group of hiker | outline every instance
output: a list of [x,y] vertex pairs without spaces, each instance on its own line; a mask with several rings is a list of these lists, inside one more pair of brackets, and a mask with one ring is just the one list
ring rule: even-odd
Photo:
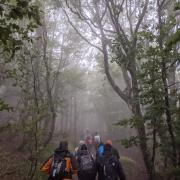
[[[78,177],[79,180],[95,180],[96,178],[99,180],[126,180],[124,172],[120,162],[120,157],[118,151],[113,146],[111,140],[107,140],[104,144],[101,139],[97,132],[93,137],[93,142],[89,144],[88,140],[88,136],[81,139],[78,146],[75,150],[74,154],[70,153],[68,149],[68,143],[65,141],[60,142],[59,147],[55,150],[53,155],[45,162],[43,164],[41,167],[41,171],[49,175],[48,180],[71,180],[75,177]],[[96,155],[94,157],[89,149],[90,145],[94,146],[96,151]]]

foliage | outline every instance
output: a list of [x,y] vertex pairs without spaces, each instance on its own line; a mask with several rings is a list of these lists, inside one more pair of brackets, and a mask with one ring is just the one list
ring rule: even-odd
[[7,110],[8,111],[10,111],[14,108],[11,107],[1,99],[0,100],[0,111]]
[[168,48],[172,49],[173,45],[176,45],[180,40],[180,29],[176,29],[178,30],[173,34],[171,36],[169,39],[169,41],[167,43]]
[[180,2],[176,2],[175,5],[174,10],[180,10]]
[[[6,73],[4,80],[9,77],[14,78],[16,77],[16,73],[17,68],[13,66],[13,59],[15,58],[15,54],[22,48],[26,40],[29,43],[33,42],[32,41],[32,34],[31,34],[40,24],[40,10],[38,6],[33,2],[32,1],[20,0],[15,1],[11,0],[3,0],[0,4],[0,47],[1,55],[0,53],[1,59],[1,66],[2,68],[2,65],[5,70],[5,75]],[[9,108],[7,104],[1,99],[0,107],[0,111],[5,110],[9,110],[12,108]]]
[[15,52],[21,48],[23,43],[24,39],[29,41],[31,40],[30,33],[31,32],[40,25],[40,18],[39,7],[30,1],[23,0],[11,1],[5,0],[2,2],[1,0],[0,7],[0,20],[1,24],[0,27],[0,34],[1,52],[6,53],[10,53],[12,57],[13,56]]
[[[163,19],[162,23],[157,25],[155,29],[146,28],[146,27],[137,33],[137,51],[136,56],[138,73],[137,71],[139,98],[143,114],[143,119],[146,129],[146,141],[147,141],[150,153],[150,157],[152,160],[152,164],[154,164],[154,160],[160,158],[167,158],[171,163],[168,164],[167,170],[175,167],[173,163],[173,142],[172,137],[174,133],[175,140],[174,143],[176,147],[174,151],[178,158],[179,138],[179,132],[178,134],[179,126],[179,107],[175,104],[179,102],[178,95],[178,90],[175,85],[177,80],[175,77],[174,82],[170,81],[170,76],[175,75],[176,67],[176,62],[178,62],[179,55],[177,45],[180,36],[178,28],[175,33],[171,33],[177,25],[175,16],[165,16],[164,14],[159,18]],[[128,67],[130,62],[121,51],[121,45],[119,40],[117,37],[113,43],[113,50],[114,56],[113,61],[120,65],[124,64]],[[139,119],[132,117],[132,118],[120,120],[116,125],[134,128],[138,126]],[[122,141],[123,145],[128,148],[134,145],[138,145],[139,141],[138,142],[139,137],[131,137]],[[177,176],[179,171],[171,171],[171,177]],[[167,155],[171,153],[171,157]],[[159,30],[157,34],[157,29]]]
[[139,145],[139,141],[137,136],[132,136],[127,139],[123,139],[122,138],[121,143],[125,148],[129,148],[134,146],[138,146]]
[[[173,144],[176,144],[178,136],[175,129],[173,129],[175,125],[176,119],[178,116],[176,102],[178,101],[177,96],[177,89],[175,89],[173,82],[170,81],[169,78],[175,72],[169,69],[171,69],[173,65],[176,70],[176,66],[171,64],[175,63],[179,56],[178,52],[174,46],[178,40],[178,30],[175,34],[171,35],[169,33],[173,29],[176,24],[176,21],[174,21],[174,17],[168,17],[165,22],[161,24],[160,34],[156,34],[152,32],[148,32],[149,36],[144,32],[140,34],[140,39],[145,39],[145,42],[148,42],[148,46],[144,47],[140,45],[141,50],[139,51],[138,58],[140,59],[140,63],[138,75],[140,96],[141,103],[144,107],[144,114],[143,118],[146,124],[147,132],[147,138],[149,143],[152,147],[151,155],[153,159],[158,158],[155,153],[160,151],[160,156],[167,157],[167,154],[173,154]],[[173,143],[172,137],[172,132],[176,138]],[[171,155],[168,159],[173,162],[173,155]],[[169,164],[169,168],[173,166],[173,164]],[[175,99],[174,103],[171,99]],[[177,82],[175,78],[174,83]],[[173,174],[176,176],[176,173]],[[141,44],[142,42],[138,42]],[[172,129],[170,128],[172,125]],[[175,151],[177,152],[177,148]]]
[[[173,33],[170,37],[167,43],[167,47],[170,49],[172,49],[172,47],[177,45],[177,44],[180,40],[180,29],[178,28],[177,28],[176,32]],[[179,2],[175,3],[174,11],[175,10],[176,11],[180,10],[180,3]],[[177,14],[177,18],[178,20],[178,16]]]

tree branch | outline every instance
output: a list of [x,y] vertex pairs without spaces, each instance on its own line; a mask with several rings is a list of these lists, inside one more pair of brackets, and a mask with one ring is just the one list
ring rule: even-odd
[[113,10],[112,6],[115,6],[113,5],[112,4],[112,0],[111,2],[110,0],[111,4],[110,6],[109,0],[105,0],[106,2],[106,4],[108,8],[110,14],[111,20],[117,33],[119,37],[120,39],[121,37],[121,43],[123,48],[126,53],[128,52],[128,50],[127,46],[131,47],[130,46],[130,43],[121,25],[120,25],[118,20],[119,14],[118,17],[116,17],[115,12]]
[[63,7],[62,9],[64,13],[67,18],[68,21],[73,28],[80,37],[86,42],[93,47],[97,49],[102,52],[103,50],[99,47],[93,44],[85,37],[80,33],[70,19],[65,9]]
[[146,0],[145,5],[144,5],[142,13],[140,15],[137,23],[134,31],[134,41],[136,44],[137,38],[137,33],[141,24],[146,13],[149,2],[149,0]]
[[[129,24],[130,28],[130,32],[132,36],[133,35],[133,31],[131,19],[131,12],[129,13],[128,9],[128,5],[126,0],[126,9],[127,13],[126,14]],[[129,5],[131,6],[131,4]],[[130,8],[131,8],[132,7],[130,7]]]
[[95,1],[94,0],[95,8],[98,20],[98,24],[101,34],[101,39],[103,50],[104,59],[104,63],[105,73],[108,80],[115,92],[129,105],[129,99],[127,95],[123,93],[123,92],[115,82],[110,73],[109,66],[109,61],[107,47],[107,43],[105,35],[103,30],[103,26],[102,26],[100,17],[99,12],[97,5],[97,2]]

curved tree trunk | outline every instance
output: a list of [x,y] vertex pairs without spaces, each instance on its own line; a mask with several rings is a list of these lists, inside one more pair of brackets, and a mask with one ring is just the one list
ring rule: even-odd
[[[141,152],[142,152],[143,157],[148,175],[150,180],[153,180],[153,175],[151,163],[150,154],[147,146],[147,142],[145,128],[141,111],[139,99],[138,85],[136,71],[136,66],[135,59],[133,58],[131,59],[130,68],[130,72],[132,80],[132,93],[133,93],[132,97],[127,96],[116,84],[109,71],[108,53],[106,39],[101,22],[101,21],[98,9],[96,2],[95,1],[96,14],[97,12],[98,19],[98,23],[101,34],[101,41],[103,50],[104,60],[104,65],[105,73],[109,82],[114,90],[126,103],[126,104],[132,108],[131,110],[136,118],[139,120],[138,125],[136,128],[140,142],[139,143]],[[132,49],[132,53],[134,54],[134,52]],[[131,57],[136,57],[132,55]]]
[[[116,93],[126,102],[128,106],[130,105],[132,109],[131,109],[134,115],[138,120],[139,122],[137,127],[136,127],[138,135],[140,142],[140,147],[143,157],[145,163],[146,169],[149,175],[149,179],[152,180],[153,180],[153,175],[151,163],[150,154],[147,146],[147,142],[145,128],[142,115],[139,101],[138,86],[137,80],[136,77],[136,71],[135,66],[134,66],[133,65],[134,71],[132,72],[131,70],[132,79],[132,83],[133,99],[131,99],[127,97],[124,95],[122,97],[122,92],[119,88],[115,83],[109,71],[108,56],[107,49],[105,44],[104,41],[102,41],[103,45],[104,61],[105,73],[109,82]],[[134,64],[135,65],[135,62]]]

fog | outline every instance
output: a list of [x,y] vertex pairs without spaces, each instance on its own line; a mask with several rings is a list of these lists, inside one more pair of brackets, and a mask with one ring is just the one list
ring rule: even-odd
[[[0,165],[0,179],[7,180],[11,179],[34,180],[42,180],[48,177],[40,171],[41,166],[50,155],[51,157],[61,141],[67,141],[69,145],[69,151],[74,154],[82,139],[88,144],[85,134],[89,131],[91,135],[99,133],[102,143],[106,144],[107,140],[112,140],[112,147],[117,149],[128,180],[175,180],[179,179],[180,155],[180,109],[180,98],[179,25],[179,14],[180,4],[175,0],[51,0],[22,0],[5,0],[0,3],[0,157],[3,161]],[[92,142],[95,156],[95,143]]]

